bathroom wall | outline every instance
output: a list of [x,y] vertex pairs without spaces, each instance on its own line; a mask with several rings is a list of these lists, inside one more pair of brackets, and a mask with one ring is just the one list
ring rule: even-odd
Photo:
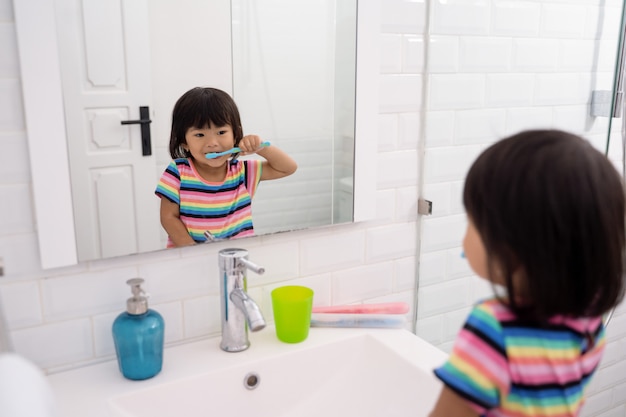
[[[425,50],[424,59],[420,64],[425,70],[424,94],[427,98],[424,135],[423,197],[433,202],[433,215],[424,219],[421,226],[417,334],[445,351],[449,351],[455,336],[474,301],[491,293],[483,280],[473,276],[465,259],[461,258],[460,244],[466,224],[461,198],[464,177],[468,168],[479,152],[500,137],[528,128],[555,127],[582,134],[604,152],[609,119],[589,117],[589,104],[592,90],[611,90],[612,86],[622,1],[557,0],[549,1],[431,1],[429,10],[423,2],[419,11],[429,23],[429,38],[425,39],[396,34],[384,34],[385,72],[399,72],[401,59],[400,42],[415,41]],[[587,405],[583,412],[585,416],[626,416],[626,309],[622,306],[615,314],[608,329],[609,344],[601,369],[592,383]],[[611,143],[610,157],[620,166],[621,156],[619,135],[615,134]],[[613,131],[619,134],[622,119],[615,119]],[[394,121],[395,115],[383,116],[383,120]]]
[[[110,329],[112,321],[121,312],[130,293],[125,280],[138,276],[145,278],[151,306],[163,314],[166,322],[166,343],[170,345],[219,334],[220,324],[217,272],[217,251],[234,243],[223,243],[85,263],[72,267],[42,272],[39,266],[29,173],[29,162],[20,83],[12,0],[0,0],[0,147],[0,193],[4,196],[0,205],[0,256],[4,259],[6,276],[0,279],[0,294],[15,349],[50,373],[112,359],[114,354]],[[250,275],[247,283],[252,297],[262,305],[267,317],[271,320],[269,293],[273,288],[288,282],[311,286],[315,291],[315,303],[319,305],[382,301],[405,301],[412,305],[415,285],[417,228],[416,204],[418,171],[416,166],[418,137],[412,123],[414,116],[407,119],[408,129],[385,138],[385,145],[371,165],[378,165],[377,220],[364,224],[350,224],[249,239],[237,242],[238,246],[249,249],[251,260],[265,267],[267,272],[262,276]],[[416,73],[391,83],[386,75],[381,75],[381,111],[395,112],[402,116],[417,112],[420,91]],[[394,19],[405,14],[403,1],[386,2],[382,19],[388,27],[395,27]]]
[[[559,0],[549,1],[459,0],[437,1],[383,0],[381,12],[381,57],[379,86],[380,91],[378,153],[372,164],[377,167],[377,220],[368,223],[330,227],[245,240],[240,246],[250,250],[252,260],[266,267],[266,275],[248,277],[252,296],[263,304],[265,313],[270,317],[268,294],[273,287],[292,281],[315,288],[317,305],[398,300],[412,303],[417,265],[415,254],[420,252],[417,334],[447,351],[472,301],[488,293],[488,288],[473,276],[460,256],[460,241],[465,223],[460,198],[463,174],[477,153],[499,136],[531,124],[563,127],[583,133],[600,147],[607,121],[586,119],[590,82],[596,81],[602,89],[608,88],[615,43],[607,47],[597,81],[588,67],[594,59],[594,21],[620,18],[616,0]],[[225,246],[219,244],[95,262],[52,271],[39,270],[29,171],[11,0],[0,0],[0,169],[0,255],[5,261],[6,277],[0,278],[0,291],[15,348],[50,373],[113,358],[110,325],[129,295],[124,281],[137,275],[146,278],[152,306],[166,317],[168,345],[219,333],[216,251]],[[592,386],[584,416],[624,416],[626,412],[626,314],[622,308],[613,318],[609,329],[609,346],[601,369]],[[418,223],[416,200],[423,181],[423,195],[434,202],[434,214]],[[572,96],[570,88],[553,88],[560,79],[586,88]],[[533,55],[541,58],[524,64]]]

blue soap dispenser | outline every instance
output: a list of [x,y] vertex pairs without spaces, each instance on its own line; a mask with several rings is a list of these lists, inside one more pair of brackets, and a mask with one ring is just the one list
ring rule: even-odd
[[164,335],[164,320],[158,312],[148,308],[147,296],[140,286],[145,282],[140,278],[134,278],[127,281],[131,288],[133,296],[127,300],[127,311],[120,314],[113,323],[112,330],[119,368],[124,377],[133,380],[141,380],[150,378],[161,372],[163,357]]

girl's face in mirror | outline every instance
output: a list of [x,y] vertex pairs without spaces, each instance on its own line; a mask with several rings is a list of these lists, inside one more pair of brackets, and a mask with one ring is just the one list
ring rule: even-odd
[[219,167],[225,164],[231,155],[226,155],[212,159],[208,159],[204,156],[208,153],[222,152],[233,148],[235,142],[233,130],[230,125],[220,126],[214,126],[212,123],[210,126],[206,125],[201,128],[192,127],[187,130],[185,137],[186,144],[182,145],[184,149],[190,152],[194,161],[202,165],[213,167]]

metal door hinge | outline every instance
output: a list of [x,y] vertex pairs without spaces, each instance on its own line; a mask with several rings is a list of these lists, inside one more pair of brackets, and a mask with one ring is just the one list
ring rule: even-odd
[[431,215],[432,213],[432,202],[428,200],[422,199],[418,199],[418,214],[423,215]]

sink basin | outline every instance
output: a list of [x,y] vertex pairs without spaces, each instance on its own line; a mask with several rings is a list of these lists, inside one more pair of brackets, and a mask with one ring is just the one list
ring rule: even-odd
[[431,370],[445,361],[446,354],[404,329],[312,328],[305,342],[294,344],[282,343],[277,338],[272,325],[261,331],[250,334],[251,348],[234,354],[219,349],[220,338],[216,337],[165,348],[163,370],[153,378],[142,381],[127,380],[121,374],[115,360],[52,374],[47,377],[59,408],[59,415],[65,417],[194,417],[198,416],[303,417],[313,416],[338,417],[354,416],[359,417],[427,416],[434,404],[441,385]]
[[[384,417],[401,416],[426,416],[433,406],[441,385],[432,374],[432,368],[444,360],[445,355],[407,331],[399,330],[358,331],[352,333],[333,328],[335,336],[307,345],[308,340],[298,345],[283,345],[280,353],[269,350],[263,355],[248,355],[227,353],[229,359],[241,355],[241,363],[172,380],[112,397],[108,400],[109,412],[115,417],[162,417],[171,416],[202,417],[218,415],[268,417],[293,416],[303,417],[335,416]],[[311,330],[311,338],[319,329]],[[263,333],[274,332],[271,328]]]

